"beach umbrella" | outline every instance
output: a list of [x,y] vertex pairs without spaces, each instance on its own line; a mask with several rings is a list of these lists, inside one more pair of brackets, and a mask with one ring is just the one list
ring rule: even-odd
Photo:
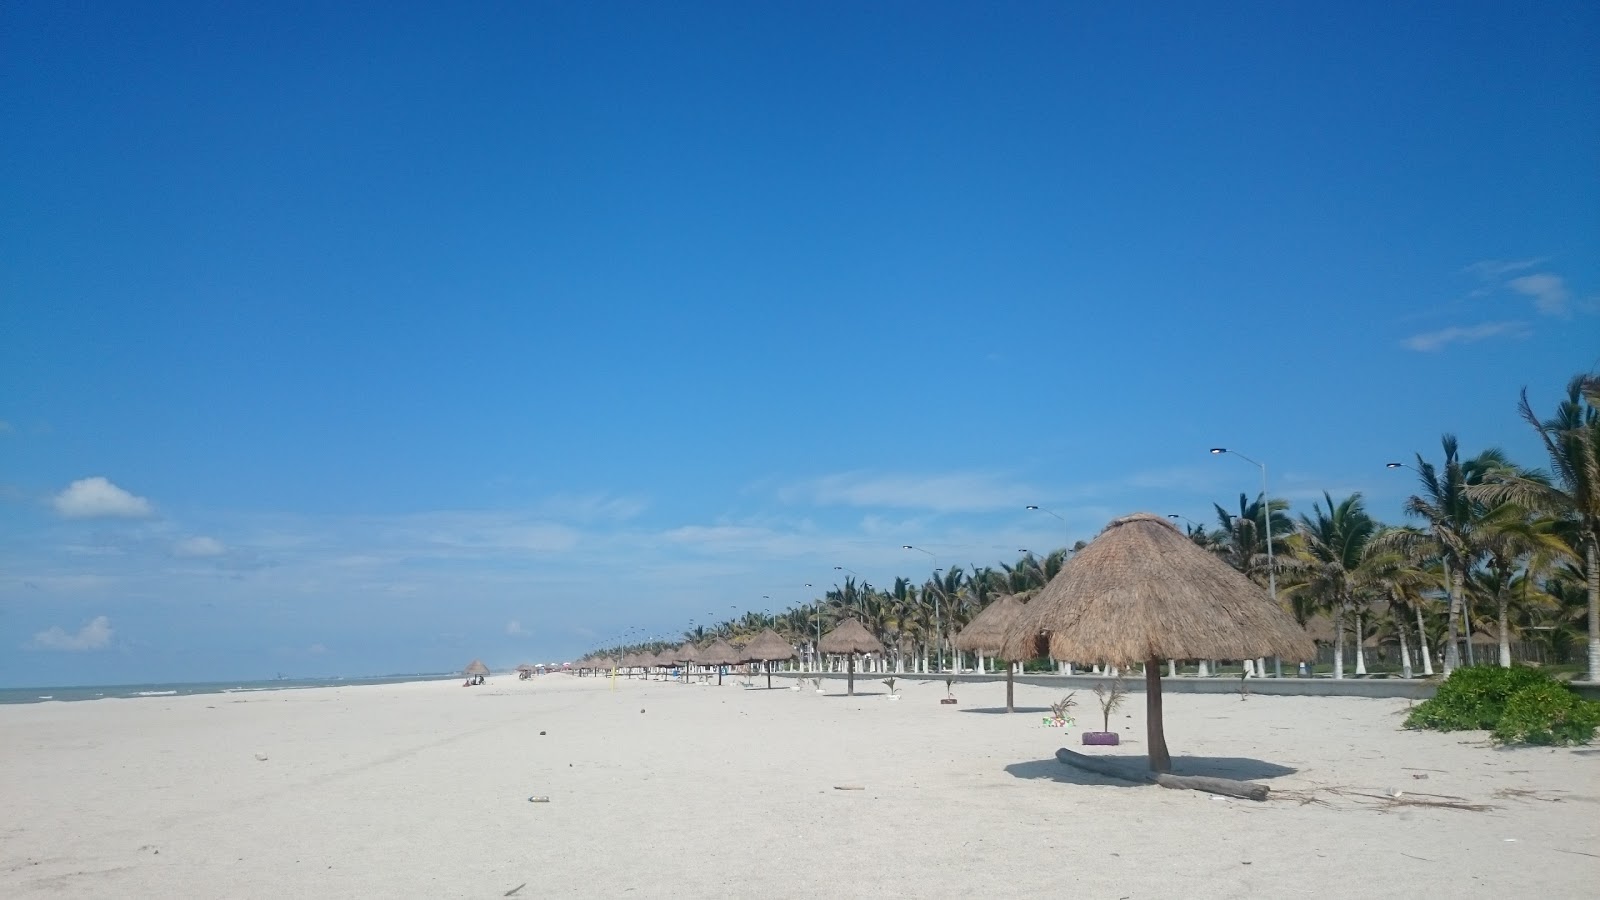
[[823,635],[819,643],[819,651],[823,653],[838,653],[847,654],[847,693],[853,696],[853,678],[855,670],[855,658],[857,654],[876,653],[881,654],[885,652],[881,643],[865,627],[860,621],[848,617],[837,627]]
[[793,646],[770,629],[766,629],[744,647],[741,652],[741,661],[762,662],[766,668],[767,686],[771,688],[771,661],[792,659],[797,655]]
[[690,666],[699,661],[699,650],[692,642],[686,641],[675,649],[668,651],[671,663],[681,664],[684,683],[689,683]]
[[989,604],[956,636],[954,644],[957,650],[981,652],[996,656],[1006,662],[1006,712],[1014,712],[1014,663],[1021,661],[1010,659],[1003,655],[1007,633],[1024,611],[1024,603],[1014,595],[1004,595]]
[[463,675],[467,677],[482,676],[486,677],[491,673],[486,665],[479,660],[475,659],[463,670]]
[[1140,513],[1113,520],[1092,542],[1075,554],[1027,606],[1007,634],[1002,654],[1006,659],[1033,658],[1044,647],[1052,658],[1094,660],[1117,666],[1145,665],[1149,765],[1155,772],[1170,772],[1171,764],[1163,733],[1161,697],[1161,661],[1168,659],[1245,659],[1273,655],[1294,660],[1313,660],[1316,649],[1304,630],[1260,587],[1185,536],[1163,515]]
[[722,684],[722,666],[731,665],[741,661],[739,653],[725,640],[718,638],[706,647],[698,652],[698,661],[704,664],[713,666],[717,668],[718,685]]

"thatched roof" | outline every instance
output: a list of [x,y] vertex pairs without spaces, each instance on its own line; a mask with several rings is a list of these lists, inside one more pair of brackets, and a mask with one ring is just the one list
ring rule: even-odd
[[699,662],[699,651],[692,642],[686,641],[676,649],[669,651],[672,661],[683,663],[694,663]]
[[1193,543],[1163,516],[1141,512],[1115,520],[1070,560],[1028,606],[1010,630],[999,656],[1006,659],[1028,659],[1045,645],[1050,657],[1123,666],[1152,659],[1241,659],[1276,655],[1293,661],[1315,659],[1316,649],[1305,631],[1259,587],[1214,555]]
[[793,646],[770,629],[766,629],[742,648],[740,653],[741,661],[767,661],[791,659],[797,656]]
[[537,670],[537,667],[532,664],[527,663],[523,663],[516,666],[515,671],[520,672],[532,672]]
[[486,665],[479,660],[474,659],[463,671],[463,676],[489,675],[490,671]]
[[854,653],[858,654],[873,653],[881,654],[885,652],[881,643],[865,627],[859,620],[847,618],[840,625],[823,635],[819,643],[819,652],[832,654],[847,653]]
[[705,648],[700,650],[697,661],[704,664],[716,666],[723,665],[731,665],[743,661],[741,655],[725,640],[718,638]]
[[1319,644],[1331,644],[1335,643],[1337,635],[1331,618],[1323,615],[1316,615],[1308,618],[1304,630],[1309,638]]
[[955,638],[955,645],[958,650],[997,653],[1002,649],[1007,631],[1024,612],[1025,604],[1014,595],[1004,595],[986,606]]

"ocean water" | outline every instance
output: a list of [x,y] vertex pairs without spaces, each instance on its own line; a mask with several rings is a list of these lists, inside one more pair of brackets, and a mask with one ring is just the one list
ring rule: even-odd
[[457,673],[416,673],[352,678],[285,678],[257,681],[232,681],[189,683],[9,688],[0,688],[0,704],[10,704],[61,701],[65,702],[117,698],[133,698],[303,689],[317,687],[393,684],[414,681],[455,679],[462,677]]

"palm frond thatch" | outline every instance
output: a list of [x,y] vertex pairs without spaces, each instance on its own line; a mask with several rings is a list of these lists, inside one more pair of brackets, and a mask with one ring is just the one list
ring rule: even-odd
[[1043,645],[1052,658],[1125,666],[1150,660],[1181,659],[1244,659],[1267,655],[1309,661],[1317,655],[1311,640],[1287,612],[1275,605],[1263,589],[1183,535],[1162,515],[1139,513],[1114,520],[1094,541],[1073,557],[1016,619],[999,654],[1006,659],[1032,659]]
[[857,654],[876,653],[881,654],[885,652],[881,642],[869,632],[861,622],[852,618],[847,618],[840,625],[823,635],[819,643],[820,652],[828,654]]
[[1006,635],[1011,627],[1025,611],[1025,604],[1014,595],[1003,595],[986,606],[955,638],[955,647],[959,650],[999,654],[1004,647]]
[[487,676],[491,673],[486,665],[480,660],[474,659],[463,671],[463,675],[468,677],[481,675]]
[[696,662],[706,665],[716,666],[731,665],[743,661],[739,653],[725,640],[718,638],[706,647],[698,651]]
[[771,661],[791,659],[797,655],[792,645],[770,629],[765,629],[745,646],[740,653],[740,661]]

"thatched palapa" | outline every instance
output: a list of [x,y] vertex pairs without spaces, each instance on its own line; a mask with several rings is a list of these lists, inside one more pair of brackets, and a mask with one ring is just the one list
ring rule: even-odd
[[739,653],[725,639],[717,638],[710,644],[699,651],[699,662],[717,668],[717,683],[721,686],[724,666],[731,665],[741,661]]
[[1014,667],[1011,660],[1003,654],[1007,633],[1025,611],[1024,603],[1013,595],[1004,595],[987,605],[956,637],[954,643],[957,650],[972,651],[987,653],[1006,661],[1006,684],[1007,712],[1014,712]]
[[1010,659],[1032,658],[1044,646],[1052,658],[1099,662],[1122,667],[1144,662],[1146,671],[1148,748],[1151,768],[1161,773],[1171,770],[1161,722],[1161,662],[1167,659],[1248,659],[1271,654],[1293,660],[1314,660],[1316,651],[1307,633],[1258,586],[1186,537],[1163,516],[1141,512],[1115,520],[1071,560],[1029,604],[1008,633],[1001,656]]
[[468,677],[479,676],[483,676],[487,677],[490,673],[488,667],[480,660],[474,659],[463,671],[463,675]]
[[766,670],[768,688],[771,689],[771,661],[793,659],[797,654],[793,646],[770,629],[766,629],[744,647],[740,654],[742,661],[761,662]]
[[853,696],[853,677],[855,669],[855,658],[857,654],[885,653],[883,646],[865,627],[860,621],[848,617],[841,624],[822,636],[818,644],[819,652],[827,654],[847,654],[847,693]]

